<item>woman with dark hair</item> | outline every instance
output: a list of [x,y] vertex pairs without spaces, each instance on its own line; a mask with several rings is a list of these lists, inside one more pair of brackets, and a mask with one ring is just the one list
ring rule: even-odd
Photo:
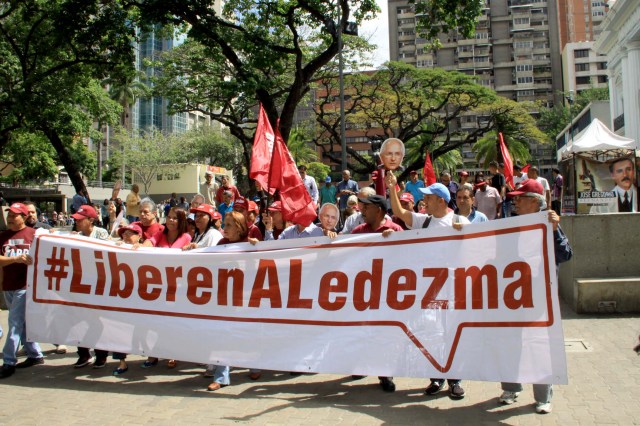
[[191,208],[190,212],[195,214],[195,233],[191,242],[183,247],[183,250],[188,250],[198,248],[208,247],[216,245],[222,238],[222,234],[214,227],[216,213],[214,208],[207,204],[203,204],[195,208]]
[[[184,209],[177,207],[172,207],[167,216],[164,230],[158,232],[143,242],[141,246],[161,248],[182,248],[191,242],[191,236],[187,231],[187,215]],[[150,357],[142,364],[143,368],[150,368],[158,364],[158,358]],[[172,359],[167,362],[167,368],[175,368],[177,364],[175,360]],[[136,244],[134,248],[138,247]]]
[[[216,245],[221,245],[233,243],[248,242],[248,228],[245,216],[241,213],[234,211],[229,211],[225,216],[225,237],[218,241]],[[230,366],[213,365],[209,365],[204,377],[214,377],[214,381],[207,387],[207,391],[215,391],[230,384],[230,378],[229,374],[230,370]]]

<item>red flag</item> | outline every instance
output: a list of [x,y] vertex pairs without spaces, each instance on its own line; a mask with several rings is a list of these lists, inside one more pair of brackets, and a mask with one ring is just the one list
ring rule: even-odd
[[503,159],[504,169],[505,182],[510,188],[514,188],[513,175],[513,163],[501,132],[498,133],[501,154]]
[[430,156],[429,151],[427,151],[426,154],[425,162],[423,170],[423,177],[425,181],[426,187],[436,183],[436,176]]
[[316,207],[311,198],[301,178],[295,163],[277,127],[275,135],[268,186],[270,190],[275,189],[279,190],[280,198],[282,205],[283,218],[306,227],[313,222],[316,217]]
[[260,108],[258,120],[252,152],[250,172],[250,177],[260,183],[260,184],[265,191],[269,188],[269,177],[270,167],[274,143],[274,133],[262,104],[260,104]]
[[532,165],[528,164],[523,167],[522,166],[521,172],[523,173],[527,173],[529,169],[531,166]]

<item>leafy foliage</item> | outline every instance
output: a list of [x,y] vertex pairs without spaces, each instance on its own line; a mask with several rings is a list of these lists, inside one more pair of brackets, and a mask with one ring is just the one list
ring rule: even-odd
[[438,44],[438,35],[442,32],[446,33],[451,30],[455,30],[465,38],[470,38],[474,34],[477,21],[485,2],[484,0],[410,0],[410,3],[414,4],[416,16],[416,28],[421,37],[431,41],[436,47]]

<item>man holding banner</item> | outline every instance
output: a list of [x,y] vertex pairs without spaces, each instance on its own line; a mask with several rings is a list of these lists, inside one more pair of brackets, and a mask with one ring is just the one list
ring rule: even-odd
[[[528,179],[515,191],[510,192],[508,196],[514,199],[516,211],[518,215],[523,215],[536,213],[547,208],[546,203],[545,191],[542,185],[537,181],[533,179]],[[559,226],[560,218],[555,211],[549,210],[548,217],[553,229],[555,260],[556,266],[560,263],[567,261],[572,257],[572,249],[566,236]],[[551,413],[551,400],[553,393],[552,384],[533,384],[534,397],[536,402],[536,412],[542,414]],[[523,389],[522,384],[518,383],[506,383],[502,382],[502,388],[503,392],[499,399],[499,402],[506,405],[513,404]]]

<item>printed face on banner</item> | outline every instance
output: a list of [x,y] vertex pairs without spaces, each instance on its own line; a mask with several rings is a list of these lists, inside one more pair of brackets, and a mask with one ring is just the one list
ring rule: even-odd
[[635,165],[631,157],[622,157],[603,162],[599,162],[588,158],[576,157],[576,164],[577,214],[593,214],[627,212],[639,212],[639,205]]
[[382,163],[385,169],[388,170],[394,171],[402,168],[402,163],[405,153],[404,143],[400,139],[394,138],[389,138],[384,141],[381,147],[380,155]]

